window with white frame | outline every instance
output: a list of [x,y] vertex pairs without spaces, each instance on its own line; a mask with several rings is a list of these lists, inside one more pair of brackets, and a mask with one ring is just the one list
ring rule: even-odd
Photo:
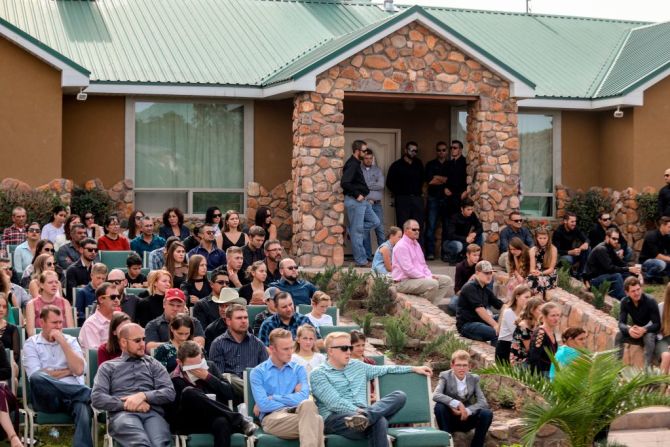
[[131,103],[133,115],[131,139],[134,147],[127,158],[133,161],[126,166],[135,182],[135,207],[149,214],[159,214],[169,207],[177,206],[188,214],[204,214],[209,206],[218,206],[221,210],[234,209],[243,211],[245,203],[245,186],[249,180],[248,176],[250,160],[245,160],[245,148],[252,142],[244,141],[249,129],[247,105],[219,102],[144,101],[138,100]]
[[[529,112],[521,111],[518,116],[518,125],[520,149],[520,174],[522,198],[521,203],[521,210],[524,215],[532,217],[549,217],[554,215],[554,186],[560,182],[560,112]],[[465,141],[467,130],[467,111],[463,107],[453,108],[452,121],[452,138]]]

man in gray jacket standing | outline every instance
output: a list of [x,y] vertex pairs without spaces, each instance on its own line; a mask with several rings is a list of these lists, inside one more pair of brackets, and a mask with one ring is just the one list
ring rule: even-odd
[[[363,152],[364,156],[363,158],[362,169],[365,180],[370,192],[365,198],[371,205],[373,211],[377,216],[379,220],[379,224],[374,230],[378,247],[385,241],[383,212],[382,200],[383,202],[385,179],[381,170],[375,163],[375,159],[373,151],[368,148]],[[371,239],[370,232],[367,232],[364,237],[364,245],[368,260],[372,260]]]
[[483,447],[487,432],[492,422],[493,414],[479,385],[479,376],[470,373],[470,354],[462,349],[452,353],[451,362],[451,369],[443,372],[439,375],[439,381],[433,393],[433,400],[436,402],[434,412],[439,429],[452,434],[457,431],[466,432],[474,428],[475,433],[471,443],[471,447]]

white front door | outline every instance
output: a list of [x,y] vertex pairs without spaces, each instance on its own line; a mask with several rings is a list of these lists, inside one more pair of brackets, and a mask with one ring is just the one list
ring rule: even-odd
[[[371,128],[345,128],[345,162],[351,155],[351,146],[352,142],[359,139],[365,141],[369,149],[372,149],[375,155],[375,161],[382,171],[385,176],[391,163],[400,157],[401,137],[401,129]],[[383,200],[384,218],[384,230],[386,231],[390,226],[395,225],[395,211],[392,205],[392,197],[389,191],[385,191]],[[345,239],[345,254],[351,254],[351,246],[349,238]],[[376,248],[376,239],[373,235],[372,240],[372,245],[373,253]]]

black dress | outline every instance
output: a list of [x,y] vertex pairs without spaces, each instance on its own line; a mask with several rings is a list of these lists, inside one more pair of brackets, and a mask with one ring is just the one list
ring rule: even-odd
[[[533,294],[543,293],[547,290],[555,288],[556,286],[557,275],[555,271],[551,274],[547,275],[543,274],[537,275],[528,275],[527,279],[530,284],[530,287]],[[544,258],[546,251],[546,247],[543,249],[538,249],[535,256],[536,269],[541,272],[548,267],[543,265]]]
[[[201,299],[211,295],[212,291],[209,282],[205,277],[205,279],[193,281],[184,281],[181,285],[181,289],[186,296],[187,303],[188,307],[191,307],[190,296],[192,295],[197,297]],[[202,289],[198,290],[194,284],[201,282],[203,283]]]
[[240,233],[240,236],[236,242],[231,241],[222,230],[221,236],[222,234],[222,246],[223,244],[222,250],[225,252],[229,247],[233,246],[244,247],[245,243],[245,233],[243,232]]
[[143,327],[145,327],[152,320],[158,317],[164,313],[163,304],[164,295],[160,295],[154,294],[139,300],[137,304],[136,313],[136,323]]
[[541,325],[534,332],[531,339],[529,352],[528,355],[528,364],[534,372],[548,375],[551,365],[551,361],[547,353],[547,350],[555,354],[558,347],[555,336],[553,342]]
[[21,364],[20,357],[20,347],[19,332],[17,326],[7,323],[5,327],[0,329],[0,341],[5,347],[9,348],[13,351],[13,355],[14,359],[17,364]]
[[244,298],[247,302],[247,304],[249,304],[252,298],[253,294],[253,288],[251,283],[250,283],[243,285],[238,291],[240,297]]

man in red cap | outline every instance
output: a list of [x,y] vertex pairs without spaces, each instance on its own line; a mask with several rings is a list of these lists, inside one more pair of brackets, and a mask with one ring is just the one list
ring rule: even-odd
[[[163,307],[164,311],[162,315],[152,320],[145,327],[146,351],[149,352],[162,344],[170,341],[170,333],[169,324],[179,313],[186,313],[186,299],[184,293],[179,289],[175,288],[171,288],[166,291],[163,302]],[[200,323],[197,319],[193,319],[193,340],[204,348],[205,341],[204,332]]]

